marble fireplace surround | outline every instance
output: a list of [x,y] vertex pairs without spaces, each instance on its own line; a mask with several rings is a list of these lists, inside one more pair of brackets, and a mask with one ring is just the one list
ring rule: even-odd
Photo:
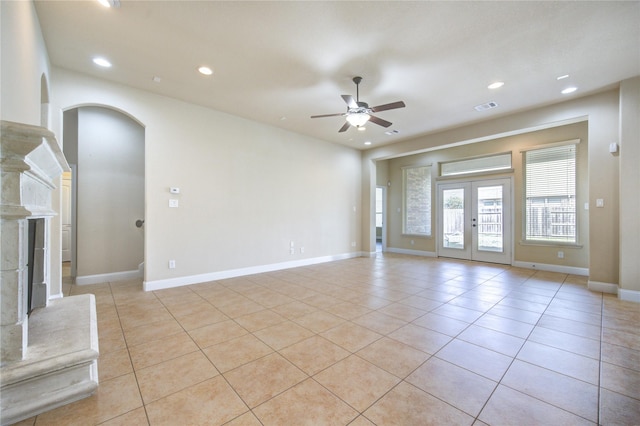
[[[0,195],[1,237],[0,352],[0,421],[2,425],[13,423],[51,409],[91,395],[98,387],[97,359],[99,355],[95,299],[93,295],[82,295],[49,300],[49,267],[51,263],[50,221],[57,213],[51,208],[56,179],[69,168],[53,133],[42,127],[4,121],[0,121],[0,163],[2,191]],[[33,298],[37,307],[27,316],[28,270],[28,222],[34,219],[45,226],[35,246]]]

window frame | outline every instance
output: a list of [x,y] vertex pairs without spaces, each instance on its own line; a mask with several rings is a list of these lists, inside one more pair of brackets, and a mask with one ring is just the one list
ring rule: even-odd
[[[504,151],[506,152],[501,152],[482,155],[472,157],[468,157],[445,161],[439,163],[439,177],[448,179],[453,178],[460,178],[468,175],[497,174],[512,171],[513,169],[513,155],[512,151]],[[484,161],[491,161],[492,159],[507,158],[510,160],[508,166],[495,166],[473,167],[454,172],[446,172],[445,168],[455,165],[481,163]]]
[[[549,246],[563,246],[580,247],[579,207],[578,197],[579,191],[578,187],[579,183],[579,163],[578,165],[580,139],[573,139],[559,142],[529,147],[521,150],[522,158],[522,175],[523,179],[522,186],[522,235],[521,244],[526,245]],[[527,222],[528,218],[527,199],[527,183],[528,179],[527,172],[527,160],[526,156],[529,152],[561,147],[565,146],[575,146],[573,175],[574,183],[573,191],[574,207],[573,213],[574,217],[574,227],[575,231],[573,241],[567,240],[554,240],[534,238],[528,237],[527,233],[528,229]]]

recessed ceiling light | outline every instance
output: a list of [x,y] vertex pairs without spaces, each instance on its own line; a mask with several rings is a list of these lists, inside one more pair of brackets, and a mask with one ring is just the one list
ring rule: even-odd
[[489,89],[496,89],[502,87],[504,84],[504,82],[498,81],[493,83],[488,86]]
[[107,59],[100,57],[96,57],[92,59],[94,60],[93,61],[96,65],[107,68],[111,67],[112,65]]
[[558,76],[557,79],[558,80],[560,80],[565,79],[569,77],[569,74],[565,74],[565,75]]
[[213,70],[210,68],[206,66],[202,66],[198,68],[198,70],[201,74],[206,75],[208,76],[213,74]]
[[370,145],[373,143],[370,141],[366,141],[365,140],[364,145]]
[[561,91],[562,94],[569,94],[574,92],[578,89],[575,87],[568,87]]

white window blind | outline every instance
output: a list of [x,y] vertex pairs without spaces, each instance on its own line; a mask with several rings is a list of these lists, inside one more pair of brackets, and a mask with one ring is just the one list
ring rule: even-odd
[[576,145],[570,144],[526,151],[524,155],[525,163],[525,240],[531,241],[573,243],[577,242],[576,231]]
[[431,236],[431,166],[403,167],[404,208],[403,223],[403,233],[406,234]]

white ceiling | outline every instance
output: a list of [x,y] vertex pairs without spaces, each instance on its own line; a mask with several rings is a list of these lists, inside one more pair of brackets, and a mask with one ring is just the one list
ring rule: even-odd
[[[302,1],[122,1],[119,8],[106,9],[95,1],[36,1],[36,8],[52,64],[58,66],[255,120],[321,139],[364,150],[364,141],[372,141],[371,148],[432,132],[556,102],[616,86],[617,82],[640,74],[640,1],[568,2],[339,1],[316,2]],[[388,129],[369,123],[363,133],[352,128],[339,134],[344,117],[310,119],[311,115],[345,112],[347,107],[339,95],[356,93],[352,77],[362,75],[359,98],[373,106],[403,100],[407,107],[375,114],[394,124]],[[111,69],[99,69],[90,60],[100,54],[114,63]],[[214,75],[206,78],[195,71],[203,63],[214,68]],[[474,106],[491,101],[497,102],[499,107],[479,113]],[[571,95],[561,95],[560,90],[572,84],[579,89]],[[486,86],[495,81],[505,81],[504,87],[491,91]],[[400,133],[391,137],[384,132],[393,128]],[[571,76],[563,80],[555,79],[564,73]],[[161,78],[160,84],[152,81],[154,75]]]

